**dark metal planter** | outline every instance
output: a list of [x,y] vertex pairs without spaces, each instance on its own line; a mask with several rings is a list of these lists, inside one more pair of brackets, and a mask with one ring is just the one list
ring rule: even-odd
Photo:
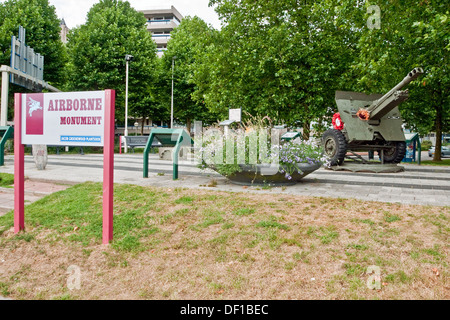
[[273,173],[274,170],[270,170],[268,165],[259,164],[257,165],[240,165],[242,170],[226,177],[233,183],[240,185],[258,185],[281,186],[286,186],[293,185],[300,181],[303,177],[320,168],[323,165],[321,163],[315,164],[310,164],[300,163],[298,165],[302,173],[294,172],[291,176],[290,180],[285,177],[285,173],[279,172],[284,168],[280,165],[278,172]]

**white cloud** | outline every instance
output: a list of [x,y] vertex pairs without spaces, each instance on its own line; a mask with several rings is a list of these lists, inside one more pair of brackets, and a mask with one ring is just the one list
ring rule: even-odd
[[[170,8],[172,4],[183,16],[197,16],[204,20],[206,23],[211,24],[215,29],[220,29],[220,22],[217,14],[212,7],[208,7],[209,0],[173,0],[169,1],[165,0],[128,0],[132,7],[138,10],[142,10],[160,8]],[[87,13],[94,4],[99,2],[98,1],[86,0],[49,0],[49,3],[55,7],[59,19],[63,18],[69,28],[73,28],[77,26],[85,23]]]

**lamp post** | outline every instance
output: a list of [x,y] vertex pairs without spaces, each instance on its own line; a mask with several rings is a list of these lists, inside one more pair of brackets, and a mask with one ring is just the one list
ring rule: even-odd
[[174,82],[174,62],[177,57],[175,56],[173,56],[172,59],[172,83],[171,100],[171,114],[170,127],[172,130],[173,126],[173,100]]
[[[127,54],[126,56],[125,54],[126,66],[126,76],[125,95],[125,124],[124,135],[125,137],[128,136],[128,80],[129,66],[129,62],[133,60],[134,57],[131,55]],[[124,153],[127,153],[127,144],[125,139],[124,149]]]

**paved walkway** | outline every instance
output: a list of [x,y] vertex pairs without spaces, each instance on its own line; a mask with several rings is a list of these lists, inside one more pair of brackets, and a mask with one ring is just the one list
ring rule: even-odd
[[[25,204],[31,203],[45,196],[55,192],[63,190],[70,186],[69,184],[63,184],[59,183],[38,181],[26,180],[25,183]],[[6,213],[14,208],[14,191],[13,187],[8,188],[4,187],[0,187],[0,216]]]
[[[351,198],[357,199],[409,204],[415,204],[445,206],[450,206],[450,167],[421,166],[408,164],[401,164],[405,168],[405,172],[393,173],[356,173],[344,171],[333,171],[322,168],[305,177],[301,182],[293,186],[265,189],[254,187],[247,188],[232,184],[227,180],[213,171],[202,171],[191,161],[181,161],[179,168],[179,177],[177,181],[172,180],[172,162],[159,159],[157,155],[151,154],[149,160],[149,178],[143,178],[143,154],[115,154],[114,182],[119,183],[127,183],[148,186],[171,187],[204,188],[212,190],[239,192],[263,192],[309,196]],[[32,202],[50,193],[64,189],[71,184],[89,181],[101,182],[103,178],[103,158],[102,154],[72,155],[50,155],[46,170],[37,170],[31,156],[25,156],[25,175],[27,177],[25,201]],[[0,188],[0,214],[13,208],[13,188]],[[5,166],[0,167],[0,172],[14,173],[13,156],[5,156]],[[217,185],[213,188],[207,186],[213,179]]]

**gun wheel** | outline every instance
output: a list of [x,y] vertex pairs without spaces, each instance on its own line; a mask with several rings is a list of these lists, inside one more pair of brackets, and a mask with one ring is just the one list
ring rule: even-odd
[[[406,143],[402,141],[400,142],[391,142],[387,143],[387,146],[391,146],[392,144],[392,148],[389,149],[384,151],[384,162],[387,163],[400,163],[403,159],[405,157],[406,151]],[[381,159],[381,155],[379,151],[379,153]]]
[[329,129],[323,134],[322,141],[324,149],[324,153],[327,158],[330,159],[330,165],[342,165],[347,151],[347,143],[345,138],[342,132],[338,130],[334,129]]

